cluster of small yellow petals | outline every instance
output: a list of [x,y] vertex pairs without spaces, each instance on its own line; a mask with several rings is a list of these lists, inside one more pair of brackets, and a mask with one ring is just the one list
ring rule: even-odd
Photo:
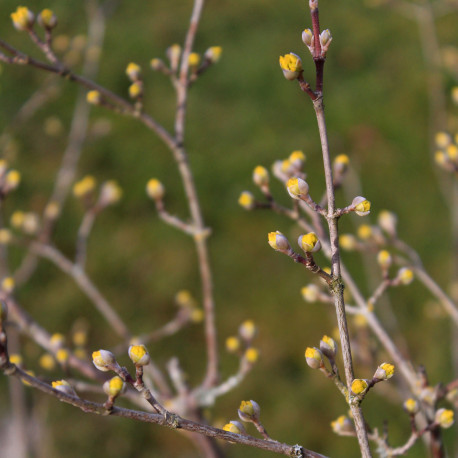
[[351,385],[351,391],[355,394],[357,395],[362,393],[367,390],[368,386],[368,382],[362,379],[354,379]]
[[129,348],[128,353],[130,358],[135,365],[139,366],[143,366],[149,364],[150,360],[150,358],[147,350],[145,346],[141,344],[139,345],[131,345]]
[[223,430],[229,432],[236,434],[242,434],[242,431],[240,427],[235,423],[237,422],[231,422],[229,423],[228,423],[223,426]]
[[364,200],[364,201],[358,204],[355,208],[356,211],[361,212],[366,212],[370,211],[371,205],[371,204],[368,200]]
[[257,331],[257,328],[253,320],[246,320],[240,325],[239,329],[239,333],[242,338],[247,341],[251,341],[255,336]]
[[96,105],[100,104],[102,97],[99,91],[95,90],[91,90],[86,94],[86,98],[87,102],[91,104]]
[[141,73],[141,67],[137,64],[133,62],[132,62],[127,65],[126,70],[126,75],[132,80],[130,81],[135,81],[140,77]]
[[239,410],[240,410],[244,413],[251,416],[254,414],[254,409],[252,404],[251,401],[242,401],[240,405]]
[[253,364],[256,363],[259,358],[259,352],[256,348],[252,347],[251,347],[247,349],[246,350],[244,356],[244,357],[248,362]]
[[393,376],[395,371],[395,366],[389,363],[383,363],[383,364],[379,366],[386,372],[387,376],[387,378],[389,378]]
[[239,338],[235,336],[231,336],[227,338],[225,343],[226,349],[228,352],[233,353],[239,350],[241,344]]
[[118,376],[116,376],[108,380],[104,383],[103,388],[106,394],[113,397],[116,397],[123,392],[125,385],[123,380]]
[[308,193],[309,189],[308,185],[305,181],[301,179],[296,177],[292,177],[287,181],[286,186],[287,190],[291,197],[295,198],[296,199],[300,199],[301,197],[305,197]]
[[301,235],[299,239],[300,247],[306,252],[315,252],[318,244],[320,243],[318,238],[316,234],[313,232],[307,234]]
[[359,226],[357,232],[358,237],[362,240],[367,240],[371,237],[373,232],[371,226],[365,224]]
[[294,164],[301,165],[305,162],[306,158],[306,157],[302,150],[295,150],[290,154],[289,158],[288,158],[290,162]]
[[335,157],[334,162],[336,164],[339,164],[348,165],[350,161],[348,156],[345,154],[341,154]]
[[15,12],[11,13],[11,17],[14,26],[17,30],[21,31],[29,29],[33,25],[34,21],[34,14],[26,7],[18,6]]
[[73,189],[73,193],[75,197],[80,198],[86,196],[92,192],[94,191],[96,185],[96,181],[94,177],[90,175],[87,175],[84,177],[79,181],[74,184]]
[[279,61],[280,65],[283,70],[287,70],[293,72],[297,72],[302,70],[302,63],[300,58],[296,55],[292,53],[290,53],[279,57]]

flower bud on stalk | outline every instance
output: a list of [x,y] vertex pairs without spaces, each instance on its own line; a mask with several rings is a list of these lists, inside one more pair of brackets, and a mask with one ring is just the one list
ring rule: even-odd
[[453,410],[442,408],[438,410],[437,410],[435,414],[435,422],[439,424],[442,428],[446,429],[451,427],[453,425],[454,421],[454,414]]
[[297,169],[301,169],[306,161],[306,157],[302,150],[296,150],[292,152],[288,158],[288,159],[293,166]]
[[320,341],[320,349],[323,354],[331,360],[335,358],[338,349],[336,341],[332,338],[327,336],[328,335],[324,335]]
[[130,62],[126,68],[126,74],[130,81],[133,82],[140,80],[141,76],[141,67],[137,64],[133,62]]
[[223,430],[229,432],[236,434],[241,434],[245,435],[246,431],[244,427],[240,422],[236,421],[230,421],[230,422],[223,426]]
[[48,30],[50,30],[57,26],[57,17],[52,10],[48,9],[45,9],[41,11],[42,12],[38,15],[37,20],[38,24],[42,27]]
[[238,414],[240,419],[245,422],[252,422],[256,423],[259,422],[260,414],[260,407],[258,403],[252,400],[248,401],[242,401],[240,406],[238,410]]
[[222,47],[220,46],[212,46],[205,51],[204,58],[209,61],[213,64],[218,62],[220,60],[222,52]]
[[294,177],[287,180],[286,187],[289,194],[293,199],[300,200],[307,197],[309,193],[309,187],[306,181],[300,178]]
[[287,238],[279,231],[274,231],[276,232],[270,232],[268,235],[268,242],[271,247],[275,250],[280,252],[287,253],[291,251],[291,247]]
[[75,391],[71,385],[65,380],[60,380],[58,381],[53,381],[52,384],[52,388],[63,393],[71,396],[78,397],[77,393]]
[[311,232],[311,233],[300,235],[298,239],[298,243],[302,250],[307,253],[313,253],[318,252],[321,248],[321,244],[318,238],[315,233]]
[[33,27],[35,20],[35,14],[26,7],[18,6],[15,12],[11,13],[11,17],[14,27],[19,31],[25,31],[30,29]]
[[395,366],[389,363],[381,363],[383,364],[379,365],[375,373],[374,374],[373,378],[381,381],[390,379],[394,374],[395,370]]
[[253,181],[257,186],[262,187],[267,187],[269,183],[269,173],[265,167],[261,166],[258,166],[254,169],[253,174]]
[[302,62],[299,56],[293,53],[289,53],[284,56],[280,56],[279,60],[280,66],[286,79],[291,81],[297,79],[303,71],[302,66]]
[[305,358],[308,365],[313,369],[318,369],[322,367],[323,367],[324,363],[323,362],[323,358],[322,354],[320,350],[314,347],[307,347],[305,353]]
[[365,216],[369,214],[370,212],[371,207],[371,203],[365,198],[361,196],[359,196],[354,198],[351,205],[356,214],[360,216]]
[[93,363],[98,370],[106,372],[114,369],[115,368],[119,368],[119,365],[116,360],[114,354],[109,351],[101,349],[92,353]]
[[162,183],[158,180],[154,178],[152,178],[147,182],[146,189],[147,195],[152,199],[158,201],[163,199],[165,193],[165,189]]
[[103,385],[103,389],[105,393],[109,396],[113,397],[117,397],[125,391],[125,384],[123,380],[118,376],[116,376],[106,381]]
[[358,395],[364,393],[368,388],[368,383],[366,380],[362,379],[354,379],[351,385],[351,391],[356,395]]
[[251,320],[246,320],[240,325],[239,330],[239,334],[244,341],[249,342],[253,340],[256,335],[257,331],[257,329],[255,323]]
[[419,404],[415,399],[411,398],[409,398],[404,402],[403,406],[405,410],[405,411],[411,415],[415,415],[419,410],[420,409]]
[[150,357],[148,352],[145,346],[143,345],[131,345],[128,350],[129,357],[133,363],[137,366],[143,366],[148,365],[150,361]]
[[251,210],[255,208],[255,199],[253,195],[248,191],[243,191],[240,195],[238,201],[239,205],[245,209],[247,210]]

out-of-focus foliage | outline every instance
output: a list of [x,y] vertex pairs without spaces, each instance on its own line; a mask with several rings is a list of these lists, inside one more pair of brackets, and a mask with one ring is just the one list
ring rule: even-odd
[[[313,76],[313,66],[300,34],[310,23],[306,1],[267,1],[221,2],[208,0],[194,50],[202,53],[211,45],[223,46],[223,58],[196,83],[190,94],[186,140],[207,224],[213,229],[211,244],[223,375],[232,373],[237,359],[224,353],[224,339],[235,332],[241,321],[251,317],[259,327],[260,361],[244,383],[218,402],[211,415],[215,423],[234,419],[241,399],[255,399],[263,409],[264,424],[275,439],[299,444],[331,456],[357,456],[357,440],[333,436],[329,423],[346,410],[338,391],[304,363],[303,350],[336,327],[333,309],[303,302],[299,289],[311,281],[311,274],[272,251],[267,243],[267,232],[279,229],[289,236],[299,234],[290,222],[268,212],[246,212],[236,204],[241,190],[252,189],[251,172],[258,163],[267,167],[299,148],[307,154],[306,169],[312,195],[321,196],[324,184],[318,134],[311,104],[294,83],[285,82],[278,65],[278,55],[291,51],[302,55],[306,78]],[[451,276],[449,217],[438,187],[429,152],[427,79],[416,24],[387,9],[369,7],[365,2],[352,0],[342,2],[322,0],[320,4],[321,22],[334,36],[325,69],[325,98],[332,156],[347,153],[361,180],[364,195],[372,202],[372,214],[363,221],[374,221],[379,209],[390,209],[399,215],[399,235],[419,251],[429,272],[446,288]],[[102,121],[112,126],[108,135],[89,137],[79,168],[79,178],[89,172],[99,180],[116,179],[124,189],[122,203],[102,213],[89,239],[88,272],[135,333],[142,334],[163,324],[174,315],[173,295],[184,287],[199,296],[198,270],[191,240],[161,222],[143,188],[153,175],[166,185],[168,211],[184,216],[187,210],[180,182],[171,155],[153,134],[134,121],[94,107],[91,118],[92,133]],[[170,129],[174,110],[173,91],[168,79],[148,69],[151,57],[163,57],[166,48],[175,42],[182,43],[189,18],[192,1],[157,0],[153,2],[120,2],[109,19],[98,83],[126,96],[129,83],[123,69],[132,60],[144,68],[146,109]],[[189,443],[174,431],[120,419],[92,417],[33,391],[27,395],[37,401],[49,429],[50,457],[111,456],[194,456]],[[19,190],[6,203],[3,216],[6,221],[15,209],[42,212],[64,149],[77,88],[68,82],[58,81],[61,94],[15,132],[13,145],[1,152],[24,176]],[[104,322],[72,282],[43,260],[29,283],[17,291],[18,298],[32,316],[52,332],[69,333],[76,320],[85,319],[90,326],[90,349],[115,343]],[[443,347],[438,354],[436,345],[451,327],[419,282],[389,293],[402,332],[409,343],[414,364],[425,364],[433,383],[452,378],[451,354]],[[1,65],[0,85],[0,127],[5,129],[21,105],[50,77],[30,68]],[[150,353],[160,365],[176,354],[192,381],[198,381],[205,364],[202,326],[196,324],[175,337],[149,347]],[[364,403],[368,422],[380,428],[386,418],[393,443],[401,443],[409,433],[408,417],[400,413],[402,400],[388,387],[377,386]],[[59,17],[57,32],[73,36],[87,33],[84,1],[35,1],[32,9],[52,8]],[[70,197],[55,236],[55,243],[69,256],[72,252],[83,208]],[[0,7],[0,35],[18,48],[36,53],[25,35],[14,30],[8,16],[18,5],[10,0],[3,0]],[[444,47],[456,44],[456,16],[439,20],[439,38]],[[344,254],[344,259],[361,285],[367,284],[367,267],[356,254]],[[23,354],[27,368],[35,369],[42,350],[24,339]],[[47,135],[44,128],[51,115],[60,119],[64,128],[58,136]],[[1,416],[8,412],[7,381],[0,380]],[[264,456],[264,452],[229,447],[229,456]],[[347,232],[363,220],[345,217],[341,227]],[[22,252],[13,248],[10,269],[18,265]],[[272,186],[280,201],[289,202],[282,186]],[[422,444],[415,445],[411,456],[425,456]],[[451,447],[454,429],[444,431],[445,442]],[[368,377],[375,371],[361,373],[356,363],[357,377]],[[338,204],[350,203],[340,192]],[[446,75],[447,87],[453,86],[452,75]]]

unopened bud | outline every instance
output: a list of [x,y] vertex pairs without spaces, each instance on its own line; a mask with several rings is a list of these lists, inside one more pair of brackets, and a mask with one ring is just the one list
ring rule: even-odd
[[305,353],[305,358],[308,365],[310,367],[313,369],[318,369],[322,367],[324,363],[323,362],[323,358],[322,354],[320,350],[314,347],[307,347]]
[[148,365],[150,361],[150,357],[148,352],[145,346],[143,345],[131,345],[128,350],[128,354],[132,362],[137,366],[143,366]]
[[93,363],[98,370],[103,371],[110,371],[114,367],[118,366],[118,364],[114,355],[114,354],[109,351],[105,350],[101,350],[97,351],[94,351],[92,354]]
[[258,422],[260,415],[260,407],[258,403],[252,400],[248,401],[242,401],[240,406],[238,410],[238,414],[240,419],[245,422]]
[[332,338],[326,335],[324,335],[320,341],[320,349],[323,354],[330,359],[334,359],[337,353],[337,345],[336,341]]
[[294,80],[298,78],[302,71],[302,63],[300,57],[293,53],[289,53],[284,56],[280,56],[279,60],[280,66],[286,79],[289,80]]
[[321,244],[318,238],[315,233],[311,232],[311,233],[300,235],[298,239],[298,243],[302,250],[303,250],[307,253],[313,253],[318,252],[321,248]]
[[105,393],[109,396],[116,397],[123,393],[125,390],[125,384],[123,380],[118,376],[116,376],[106,381],[103,385],[103,389]]
[[252,210],[255,206],[255,200],[253,195],[248,191],[243,191],[240,195],[238,201],[239,205],[245,209],[248,210]]
[[48,9],[43,9],[37,18],[37,21],[40,26],[49,30],[57,26],[57,17],[52,10]]
[[371,207],[371,203],[365,198],[361,196],[358,196],[353,199],[352,203],[352,207],[353,207],[356,214],[360,216],[365,216],[369,214],[370,212]]
[[309,192],[309,187],[306,181],[300,178],[294,177],[287,180],[286,187],[288,192],[290,196],[294,199],[300,200],[301,198],[305,198]]
[[165,189],[162,183],[158,180],[154,178],[152,178],[147,182],[146,189],[147,194],[151,199],[156,200],[162,200],[164,196],[165,192]]
[[375,373],[374,374],[373,378],[380,380],[387,380],[391,378],[394,374],[395,370],[395,366],[389,363],[381,363],[383,364],[379,365]]
[[367,390],[368,386],[368,384],[366,380],[362,379],[354,379],[351,385],[351,391],[356,395],[358,395],[363,393]]
[[57,381],[53,381],[52,384],[52,388],[65,394],[68,395],[72,396],[77,397],[77,395],[75,391],[71,385],[65,380],[61,380]]
[[288,240],[280,231],[276,231],[274,232],[270,232],[268,235],[268,242],[269,244],[274,250],[283,252],[287,252],[291,250],[291,248]]

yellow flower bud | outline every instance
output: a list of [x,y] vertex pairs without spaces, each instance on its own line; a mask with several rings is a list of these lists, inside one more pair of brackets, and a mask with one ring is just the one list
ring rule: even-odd
[[313,44],[314,38],[311,29],[305,29],[302,33],[302,41],[310,48]]
[[147,183],[146,188],[146,192],[149,197],[154,200],[162,200],[164,196],[165,192],[165,189],[162,183],[158,180],[154,178],[151,178]]
[[336,341],[332,338],[326,335],[324,335],[320,341],[320,349],[323,354],[327,357],[332,359],[336,356],[338,348],[337,345]]
[[290,53],[283,56],[280,56],[279,59],[280,66],[286,79],[289,80],[294,80],[298,78],[302,71],[302,63],[300,57],[293,53]]
[[116,361],[115,356],[110,352],[106,350],[101,350],[97,351],[94,351],[92,354],[93,363],[98,370],[103,371],[110,371],[113,367],[118,365]]
[[348,156],[345,154],[340,154],[334,159],[333,166],[334,171],[336,174],[340,174],[344,173],[347,169],[350,161]]
[[143,93],[143,85],[141,81],[136,81],[130,85],[128,90],[129,94],[130,97],[134,99],[139,98]]
[[435,422],[439,424],[442,428],[446,429],[451,427],[453,425],[454,421],[454,414],[453,410],[446,409],[444,408],[440,408],[442,409],[437,410],[435,414]]
[[57,17],[52,10],[48,9],[45,9],[41,11],[42,12],[38,15],[37,20],[39,25],[44,28],[49,29],[56,27],[57,23]]
[[165,64],[164,63],[161,59],[157,58],[153,58],[150,62],[150,65],[153,70],[157,71],[165,68]]
[[194,323],[201,323],[203,320],[205,315],[203,310],[199,308],[193,308],[191,312],[191,321]]
[[456,145],[452,144],[446,148],[446,154],[449,160],[456,162],[458,158],[458,148]]
[[322,352],[318,349],[314,347],[307,347],[305,353],[305,358],[308,365],[313,369],[318,369],[323,366],[323,357]]
[[248,191],[243,191],[240,195],[238,201],[239,205],[243,207],[244,209],[248,210],[252,210],[255,206],[255,200],[253,195]]
[[382,229],[387,233],[392,236],[396,236],[396,232],[397,218],[395,214],[387,210],[382,210],[378,215],[378,224],[380,227]]
[[198,53],[194,52],[193,52],[189,54],[188,61],[189,66],[194,68],[199,66],[201,59],[200,55]]
[[284,252],[291,250],[291,248],[288,240],[281,232],[277,231],[273,232],[268,233],[268,242],[269,244],[274,250]]
[[373,231],[370,225],[362,225],[358,227],[357,234],[360,239],[365,240],[367,240],[372,237]]
[[368,386],[368,384],[366,380],[362,379],[354,379],[351,385],[351,391],[356,395],[363,393],[367,390]]
[[60,364],[64,364],[68,361],[69,355],[68,351],[66,349],[62,348],[56,352],[56,359]]
[[10,363],[20,366],[23,364],[23,359],[21,355],[13,353],[14,354],[10,354],[9,357]]
[[369,214],[370,212],[371,207],[371,203],[366,199],[363,197],[359,196],[354,199],[353,200],[352,205],[356,214],[360,216],[365,216]]
[[390,253],[386,250],[382,250],[378,253],[377,257],[377,261],[381,268],[383,269],[387,269],[391,266],[392,262],[392,257]]
[[445,148],[450,144],[451,144],[452,139],[450,135],[448,133],[444,132],[437,132],[435,136],[435,142],[438,148]]
[[116,397],[123,393],[125,390],[125,384],[123,380],[118,376],[116,376],[106,381],[103,385],[103,389],[105,393],[109,396]]
[[354,427],[353,423],[350,418],[344,415],[340,416],[336,419],[337,420],[331,422],[331,427],[334,432],[338,434],[341,433],[349,432],[353,432],[354,431]]
[[229,432],[236,434],[246,434],[245,428],[243,426],[240,422],[236,421],[230,421],[230,422],[226,424],[223,426],[223,430]]
[[178,306],[183,307],[192,308],[196,306],[196,302],[194,298],[192,296],[190,291],[188,290],[181,290],[176,293],[175,298],[175,302],[176,302]]
[[44,211],[45,217],[51,219],[55,219],[59,216],[60,212],[60,207],[58,203],[53,201],[47,204]]
[[90,104],[97,105],[101,103],[102,99],[102,97],[99,91],[95,90],[90,90],[86,95],[86,101]]
[[303,250],[307,253],[313,253],[319,251],[321,248],[321,244],[318,238],[315,233],[312,232],[310,233],[299,236],[298,241],[298,243],[302,250]]
[[137,64],[133,62],[132,62],[127,65],[126,70],[126,74],[131,81],[134,82],[140,79],[141,75],[141,67]]
[[374,375],[374,378],[381,380],[387,380],[391,378],[394,374],[395,370],[395,366],[389,363],[381,363],[383,364],[379,365]]
[[252,400],[248,401],[242,401],[238,411],[239,418],[243,421],[248,422],[255,422],[259,421],[260,413],[260,407],[258,403]]
[[401,284],[406,285],[410,284],[413,280],[414,278],[414,274],[413,272],[410,268],[404,267],[398,271],[397,277],[399,280]]
[[247,361],[252,364],[256,363],[259,358],[259,350],[253,347],[249,347],[251,348],[247,348],[245,352],[244,357],[246,360]]
[[306,158],[305,154],[300,150],[294,150],[290,155],[288,159],[296,168],[301,168],[305,162]]
[[141,344],[142,345],[131,345],[128,350],[129,357],[136,366],[143,366],[148,365],[150,361],[150,357],[148,352],[145,346]]
[[53,348],[57,349],[63,346],[65,342],[65,338],[63,334],[59,333],[54,333],[51,337],[50,339],[50,343]]
[[80,198],[86,197],[94,191],[96,185],[96,181],[94,177],[90,175],[87,175],[73,185],[73,193],[75,197]]
[[252,320],[246,320],[240,325],[239,330],[239,335],[246,341],[251,341],[255,336],[257,332],[257,328],[255,324]]
[[307,196],[309,192],[309,187],[306,181],[302,180],[301,178],[293,177],[288,180],[286,184],[287,190],[290,196],[295,199],[300,199]]
[[24,31],[29,29],[33,26],[35,18],[34,14],[26,7],[18,6],[15,12],[11,13],[11,17],[13,24],[16,29],[20,31]]
[[407,413],[414,415],[415,414],[419,411],[419,406],[418,402],[414,399],[413,398],[409,398],[404,402],[403,406]]
[[112,205],[118,202],[121,198],[123,192],[121,188],[115,180],[109,180],[102,184],[101,191],[100,190],[99,205],[104,206]]
[[268,185],[269,181],[269,174],[266,168],[262,166],[258,166],[254,169],[253,174],[253,182],[258,186],[264,186]]
[[343,234],[339,236],[339,244],[341,248],[345,250],[350,251],[354,250],[357,246],[357,241],[355,237],[351,234]]
[[1,284],[1,288],[5,293],[10,294],[14,291],[15,283],[14,279],[11,277],[7,277],[3,279]]
[[77,395],[75,391],[71,385],[65,380],[60,380],[58,381],[53,381],[52,384],[52,388],[63,393],[68,395],[77,397]]
[[226,349],[229,353],[235,353],[239,349],[241,344],[239,338],[234,336],[232,336],[227,338],[225,343]]
[[39,365],[44,369],[50,371],[54,369],[55,367],[55,361],[54,357],[50,354],[48,353],[44,353],[39,359]]
[[17,188],[19,186],[21,179],[21,174],[16,170],[11,170],[6,174],[5,179],[5,187],[4,191],[8,192],[13,190]]
[[206,59],[212,63],[215,63],[219,61],[221,57],[222,51],[222,47],[220,46],[213,46],[209,48],[208,48],[205,53],[204,55],[205,59]]

